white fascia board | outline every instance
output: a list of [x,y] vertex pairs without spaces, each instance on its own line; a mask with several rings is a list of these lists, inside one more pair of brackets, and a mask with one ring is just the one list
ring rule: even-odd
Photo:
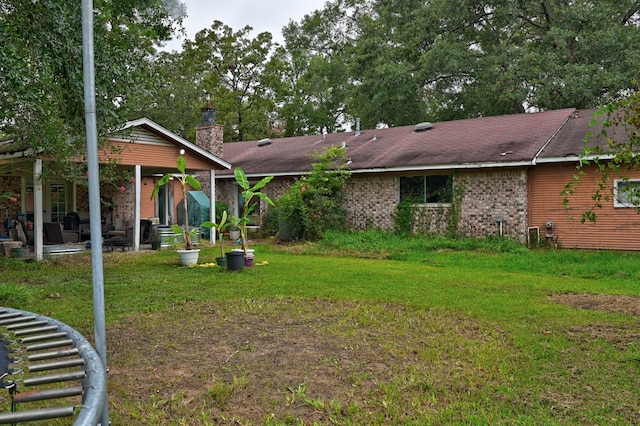
[[[291,172],[269,173],[264,174],[256,173],[246,173],[247,178],[262,178],[266,176],[281,177],[295,177],[299,176],[308,175],[312,172],[310,171],[295,171]],[[219,180],[231,179],[235,180],[234,174],[224,175],[216,174],[216,179]]]
[[533,165],[531,161],[519,161],[517,162],[499,162],[477,163],[449,164],[445,164],[425,166],[419,166],[384,168],[364,169],[352,170],[352,174],[378,173],[399,172],[416,172],[438,170],[460,170],[477,169],[500,168],[524,167]]
[[614,155],[609,154],[605,155],[593,155],[587,156],[573,155],[561,157],[557,157],[537,158],[536,164],[564,163],[571,162],[579,163],[583,161],[606,160],[610,160],[614,158]]
[[[354,169],[349,171],[353,174],[372,174],[389,173],[412,172],[421,172],[439,170],[463,170],[476,169],[499,168],[527,167],[532,165],[532,161],[521,161],[517,162],[501,162],[479,163],[451,164],[446,164],[427,166],[396,167],[388,168]],[[293,171],[291,172],[269,173],[247,173],[247,178],[260,178],[265,176],[284,177],[293,177],[305,175],[309,175],[312,171]],[[218,175],[217,178],[221,180],[228,179],[234,179],[234,175]]]

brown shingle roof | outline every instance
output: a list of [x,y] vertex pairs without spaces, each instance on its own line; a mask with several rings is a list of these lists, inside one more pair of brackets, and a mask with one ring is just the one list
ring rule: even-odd
[[[358,137],[353,132],[318,135],[273,139],[269,145],[258,146],[257,141],[229,143],[224,143],[223,158],[235,167],[240,167],[249,175],[294,175],[309,172],[313,160],[308,154],[345,142],[348,148],[347,154],[352,160],[351,171],[406,170],[421,170],[491,165],[509,166],[533,161],[536,156],[573,113],[576,109],[563,109],[544,112],[477,118],[435,123],[430,131],[415,132],[415,126],[408,126],[362,131]],[[229,176],[230,172],[222,171],[218,175],[223,178]]]
[[[603,123],[607,116],[606,114],[600,114],[596,117],[593,115],[599,110],[595,109],[589,109],[585,110],[576,110],[564,126],[557,133],[548,145],[541,153],[539,157],[539,162],[550,161],[556,161],[562,158],[574,158],[580,156],[587,145],[591,147],[599,146],[606,150],[607,145],[606,140],[602,137],[598,137],[603,127]],[[611,136],[615,131],[615,139],[619,141],[623,140],[627,137],[623,129],[616,129],[612,127],[607,131]],[[585,138],[589,132],[592,136],[585,142]],[[596,122],[593,126],[592,123],[595,118]]]

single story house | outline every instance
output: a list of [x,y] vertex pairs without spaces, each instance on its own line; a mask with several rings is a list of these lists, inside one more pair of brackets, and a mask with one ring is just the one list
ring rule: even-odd
[[[309,155],[335,145],[346,147],[352,174],[347,190],[348,222],[353,229],[393,229],[393,212],[404,197],[419,195],[415,232],[438,233],[452,226],[462,236],[500,235],[524,242],[539,238],[567,248],[640,250],[640,218],[632,208],[622,207],[612,199],[598,214],[598,223],[581,224],[580,213],[592,206],[595,178],[590,168],[570,200],[568,211],[564,207],[561,192],[576,172],[587,133],[592,119],[594,110],[584,111],[568,108],[543,112],[487,117],[368,130],[223,144],[198,131],[198,138],[218,146],[222,157],[234,166],[242,168],[250,179],[257,180],[270,175],[275,177],[263,191],[276,201],[297,178],[309,173],[313,160]],[[216,176],[216,191],[219,200],[226,202],[235,213],[238,209],[239,189],[233,180],[233,170],[222,170]],[[267,206],[260,204],[260,213],[264,216]],[[253,226],[260,226],[258,215]]]
[[[592,206],[597,176],[589,167],[570,200],[569,210],[565,209],[561,192],[572,179],[580,162],[586,133],[599,131],[588,127],[594,111],[579,111],[571,108],[544,112],[488,117],[379,129],[244,142],[222,143],[223,130],[208,107],[203,110],[203,124],[196,128],[196,143],[189,142],[148,119],[133,120],[109,140],[120,152],[100,152],[101,163],[113,159],[133,177],[129,181],[102,186],[103,210],[100,215],[107,229],[134,229],[134,247],[138,249],[141,232],[140,220],[152,218],[160,224],[177,223],[176,206],[180,200],[179,189],[168,186],[164,195],[152,201],[150,197],[156,179],[163,174],[176,172],[176,160],[182,151],[189,171],[196,174],[210,200],[210,217],[215,217],[215,200],[227,202],[233,214],[238,214],[241,192],[234,180],[232,166],[241,167],[250,179],[257,181],[266,175],[276,177],[262,190],[275,200],[285,193],[294,180],[309,173],[313,159],[310,155],[336,145],[346,147],[352,174],[347,189],[348,222],[353,229],[393,229],[393,213],[403,198],[418,196],[415,232],[437,233],[453,228],[462,236],[500,235],[524,242],[539,238],[569,248],[640,250],[639,215],[615,196],[598,211],[598,223],[581,223],[580,214]],[[44,182],[37,178],[47,162],[27,156],[10,141],[0,142],[0,193],[11,191],[21,194],[17,201],[3,200],[2,224],[21,215],[33,226],[35,257],[42,258],[44,240],[43,222],[63,222],[68,212],[75,212],[83,219],[89,218],[87,187],[71,182],[62,177]],[[258,228],[267,208],[262,202],[251,225]],[[614,186],[636,182],[640,174],[632,172],[630,182],[615,180]]]
[[[117,150],[104,150],[99,153],[100,164],[116,161],[117,167],[132,176],[125,181],[101,185],[101,219],[104,227],[103,231],[133,229],[133,247],[138,250],[142,235],[141,222],[145,218],[161,224],[177,223],[176,207],[181,198],[179,185],[170,184],[163,188],[158,198],[151,200],[151,194],[157,179],[166,173],[177,173],[176,161],[179,155],[184,155],[189,173],[200,173],[201,184],[208,188],[214,188],[215,172],[231,169],[231,165],[217,155],[208,147],[201,147],[182,138],[150,120],[143,118],[129,122],[118,132],[109,137],[110,144]],[[89,238],[90,232],[87,225],[89,216],[89,203],[87,185],[73,182],[63,176],[41,179],[43,168],[47,168],[47,160],[27,155],[24,149],[15,140],[0,141],[0,194],[8,192],[20,195],[14,200],[2,200],[4,204],[0,212],[2,226],[0,232],[6,235],[15,220],[19,218],[32,233],[34,254],[37,260],[42,259],[45,240],[43,223],[58,223],[65,228],[65,217],[70,213],[77,215],[81,224],[65,233],[71,235],[70,241],[82,241]],[[215,193],[210,200],[210,218],[215,214]],[[209,132],[222,134],[221,126],[209,126]]]

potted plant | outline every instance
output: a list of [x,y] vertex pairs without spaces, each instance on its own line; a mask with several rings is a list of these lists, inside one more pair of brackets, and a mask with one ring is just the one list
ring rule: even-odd
[[243,190],[241,194],[244,201],[240,211],[240,216],[232,216],[230,219],[232,225],[240,231],[241,244],[242,248],[242,252],[245,257],[248,255],[247,246],[247,225],[249,221],[249,217],[255,207],[255,203],[252,203],[252,198],[257,197],[263,200],[269,204],[275,206],[272,200],[264,193],[259,191],[264,187],[273,179],[273,175],[265,177],[253,186],[251,186],[245,173],[241,168],[236,168],[234,172],[234,176],[237,183]]
[[227,211],[223,210],[221,218],[217,224],[213,222],[208,221],[202,222],[201,226],[209,229],[214,228],[217,230],[220,248],[220,257],[216,257],[216,263],[220,266],[226,266],[226,260],[225,256],[223,243],[224,237],[223,233],[224,229],[228,226],[227,219]]
[[199,181],[192,176],[186,173],[186,161],[181,154],[177,160],[177,168],[180,173],[179,177],[172,174],[166,174],[159,180],[153,190],[151,197],[152,200],[158,196],[160,188],[170,182],[172,178],[176,178],[181,185],[185,225],[184,223],[184,229],[176,224],[171,225],[171,228],[175,234],[183,236],[184,245],[184,249],[177,250],[182,265],[186,266],[197,263],[200,249],[193,249],[192,238],[198,229],[190,230],[189,225],[189,219],[187,198],[187,188],[190,187],[198,191],[201,187]]

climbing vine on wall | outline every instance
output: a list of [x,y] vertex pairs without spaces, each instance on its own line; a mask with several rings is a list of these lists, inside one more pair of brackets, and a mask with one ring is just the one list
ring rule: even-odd
[[392,215],[394,228],[394,232],[400,235],[429,234],[439,234],[443,233],[449,237],[456,237],[458,234],[458,230],[461,217],[461,207],[463,203],[466,187],[466,181],[460,177],[458,173],[453,173],[453,186],[452,202],[434,206],[426,206],[421,204],[420,200],[413,197],[406,197],[397,204],[396,209]]
[[452,200],[447,216],[447,236],[452,237],[458,236],[459,232],[459,225],[461,217],[461,212],[467,185],[466,179],[461,177],[459,173],[455,172],[453,176],[454,179],[453,184],[453,195]]

